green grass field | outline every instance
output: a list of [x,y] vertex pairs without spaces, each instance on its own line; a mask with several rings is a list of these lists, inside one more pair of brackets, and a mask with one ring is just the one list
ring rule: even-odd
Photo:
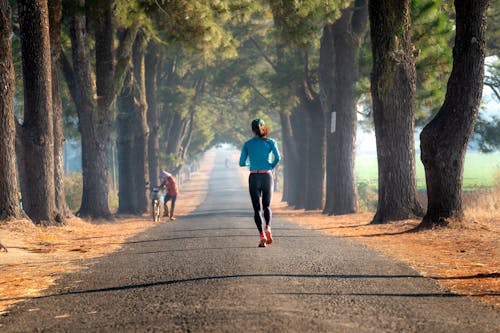
[[[466,156],[464,172],[464,182],[463,186],[465,191],[469,191],[474,189],[492,187],[499,180],[500,170],[500,152],[486,154],[477,152],[468,152]],[[376,156],[371,156],[366,155],[357,157],[356,166],[357,183],[364,183],[370,186],[377,186],[378,173],[377,166],[377,160]],[[425,190],[425,175],[423,166],[420,160],[420,156],[417,156],[417,171],[416,169],[417,186],[418,190]]]

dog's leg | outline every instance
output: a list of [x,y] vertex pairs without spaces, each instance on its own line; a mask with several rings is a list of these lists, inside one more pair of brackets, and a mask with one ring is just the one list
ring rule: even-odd
[[0,251],[8,252],[7,248],[0,243]]

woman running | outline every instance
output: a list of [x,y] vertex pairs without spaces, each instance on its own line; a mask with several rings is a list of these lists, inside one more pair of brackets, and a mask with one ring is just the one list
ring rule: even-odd
[[[273,189],[273,176],[271,172],[279,162],[281,158],[276,143],[273,139],[268,138],[269,130],[262,119],[254,119],[251,124],[252,130],[254,137],[246,142],[243,146],[241,153],[239,165],[244,166],[250,165],[249,190],[254,212],[254,219],[257,227],[260,234],[259,247],[266,247],[266,244],[271,244],[273,240],[271,233],[271,212],[270,205]],[[262,207],[266,224],[265,231],[263,230],[261,212],[261,197],[262,199]],[[272,151],[274,159],[270,161]],[[247,161],[248,157],[249,163]]]

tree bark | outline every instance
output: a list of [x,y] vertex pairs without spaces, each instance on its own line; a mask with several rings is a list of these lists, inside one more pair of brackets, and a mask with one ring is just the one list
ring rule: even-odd
[[117,120],[117,146],[119,177],[119,190],[118,197],[119,201],[118,214],[136,214],[138,210],[137,204],[134,192],[136,188],[136,179],[133,174],[135,157],[133,151],[135,137],[134,132],[134,116],[135,102],[133,74],[131,69],[126,78],[121,92],[117,99],[117,107],[118,111]]
[[324,188],[326,161],[326,131],[324,114],[319,99],[317,95],[314,100],[308,100],[304,107],[307,126],[305,130],[306,136],[305,140],[306,146],[304,151],[305,159],[305,165],[303,172],[305,175],[305,196],[304,209],[311,210],[323,209],[324,203]]
[[134,193],[136,197],[137,205],[137,214],[146,213],[149,207],[148,202],[148,197],[146,189],[146,184],[149,178],[148,153],[149,131],[147,120],[147,113],[148,107],[146,97],[145,66],[145,50],[147,43],[143,33],[138,33],[134,43],[132,60],[135,84],[136,100],[136,107],[134,111],[134,132],[135,138],[132,153],[134,157],[134,175],[136,187]]
[[354,213],[358,211],[357,194],[357,186],[355,176],[355,149],[357,126],[357,115],[355,89],[355,85],[358,79],[358,58],[360,46],[366,30],[368,13],[366,0],[356,0],[353,6],[344,10],[340,19],[330,26],[325,27],[322,43],[322,52],[320,57],[330,59],[320,60],[320,73],[326,73],[326,77],[321,82],[326,85],[324,94],[325,98],[324,109],[327,114],[328,137],[327,144],[327,191],[324,213],[337,215]]
[[291,169],[296,162],[294,151],[293,152],[294,147],[291,146],[293,135],[291,123],[290,116],[285,110],[281,110],[279,114],[280,114],[280,120],[282,132],[282,147],[283,183],[283,193],[282,200],[287,203],[291,204],[293,191],[290,181],[292,178],[291,173],[292,175]]
[[373,61],[373,68],[371,76],[371,87],[376,140],[377,144],[378,170],[379,177],[378,188],[378,208],[372,223],[385,223],[389,221],[405,219],[422,215],[422,210],[416,198],[414,130],[415,95],[416,85],[416,73],[410,37],[411,19],[411,0],[371,0],[369,4],[369,11]]
[[297,155],[295,161],[290,167],[290,172],[288,181],[290,187],[291,195],[289,203],[291,205],[296,209],[301,209],[305,208],[308,181],[307,178],[308,174],[305,170],[309,165],[307,160],[308,156],[304,153],[308,150],[307,141],[307,114],[299,106],[293,110],[290,120],[291,122],[293,136],[288,143],[289,147],[297,150]]
[[303,118],[301,122],[295,124],[294,133],[303,133],[300,139],[302,148],[298,148],[304,157],[301,160],[302,166],[301,170],[304,180],[304,198],[298,203],[300,208],[311,210],[322,209],[324,204],[324,188],[326,161],[326,132],[325,119],[320,100],[319,94],[314,91],[310,76],[308,55],[307,52],[301,55],[303,63],[303,83],[297,94],[300,100],[300,108]]
[[11,11],[8,0],[0,0],[0,50],[3,50],[0,54],[0,133],[2,139],[0,142],[0,220],[21,218],[25,215],[21,208],[19,198],[19,193],[18,176],[16,162],[16,128],[14,112],[14,101],[15,79],[14,69],[12,55],[11,37],[12,33],[11,16]]
[[323,213],[333,215],[334,199],[336,193],[334,192],[335,188],[335,161],[333,158],[333,148],[336,142],[333,142],[332,115],[335,111],[333,107],[334,103],[334,95],[336,90],[335,71],[335,48],[332,30],[332,25],[326,25],[323,29],[320,45],[319,73],[320,91],[320,97],[322,108],[325,113],[326,127],[327,152],[326,161],[326,180],[325,205]]
[[[112,218],[108,205],[110,145],[114,118],[114,102],[123,85],[130,61],[132,46],[139,28],[139,24],[134,24],[122,33],[117,51],[113,48],[115,31],[113,20],[112,2],[98,2],[93,9],[92,16],[95,29],[95,49],[96,55],[95,64],[95,85],[90,68],[86,16],[83,10],[76,11],[70,22],[70,34],[72,42],[73,58],[73,69],[63,65],[78,112],[82,146],[83,193],[81,206],[78,215],[83,217],[98,218]],[[76,5],[84,9],[84,0],[75,0]]]
[[425,169],[428,199],[428,206],[427,211],[419,228],[431,228],[435,226],[442,226],[463,219],[462,194],[463,168],[466,151],[478,114],[482,93],[484,73],[486,13],[490,1],[482,0],[455,0],[456,16],[456,28],[455,45],[453,49],[453,68],[448,82],[445,100],[439,112],[423,130],[421,134],[421,158]]
[[58,214],[55,203],[54,174],[54,144],[52,98],[51,67],[48,9],[47,0],[27,1],[18,1],[23,67],[24,99],[24,120],[21,133],[24,158],[24,166],[20,169],[25,171],[22,184],[23,206],[29,217],[37,224],[51,225],[63,222],[62,217]]
[[71,213],[66,202],[64,186],[64,142],[65,140],[63,130],[63,114],[61,94],[60,70],[61,68],[60,58],[62,50],[61,43],[62,2],[62,0],[48,0],[50,32],[51,55],[52,94],[53,119],[54,123],[54,178],[56,206],[59,212],[65,217],[69,217]]
[[148,111],[147,115],[150,132],[148,146],[149,172],[149,182],[152,187],[157,184],[160,171],[160,153],[159,146],[160,134],[159,113],[157,101],[157,93],[160,58],[157,50],[158,46],[151,40],[146,53],[145,66],[146,90],[146,96],[148,107]]

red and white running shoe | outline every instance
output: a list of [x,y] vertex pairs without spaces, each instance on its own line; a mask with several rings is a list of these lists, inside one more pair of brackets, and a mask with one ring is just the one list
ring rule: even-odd
[[260,239],[258,247],[266,247],[267,241],[267,239],[264,233],[263,232],[260,236]]
[[271,228],[268,226],[267,225],[265,232],[265,234],[267,239],[266,243],[268,244],[272,244],[273,240],[271,232]]

